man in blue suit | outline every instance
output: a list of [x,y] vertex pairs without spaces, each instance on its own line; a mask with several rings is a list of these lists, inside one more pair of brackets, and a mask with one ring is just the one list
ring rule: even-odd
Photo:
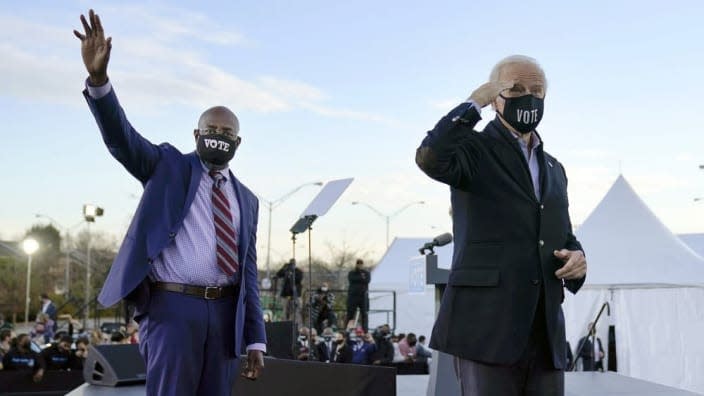
[[227,107],[213,107],[202,114],[194,133],[197,150],[184,155],[168,143],[154,145],[136,132],[126,118],[107,76],[111,38],[106,38],[98,15],[90,10],[88,20],[81,14],[84,33],[73,31],[80,40],[83,60],[89,74],[84,95],[97,122],[108,150],[127,170],[143,184],[145,191],[99,297],[101,305],[110,306],[123,299],[135,306],[135,319],[140,323],[140,350],[147,366],[147,394],[152,395],[230,395],[232,386],[232,372],[238,355],[247,349],[247,363],[241,375],[256,380],[263,366],[266,339],[258,292],[255,242],[258,214],[258,202],[254,194],[238,181],[227,166],[241,142],[238,118]]

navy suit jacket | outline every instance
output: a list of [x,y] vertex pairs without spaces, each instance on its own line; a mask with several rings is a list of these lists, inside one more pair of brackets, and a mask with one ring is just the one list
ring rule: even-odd
[[[141,200],[99,296],[98,301],[105,306],[111,306],[124,299],[136,305],[136,320],[148,313],[149,291],[147,276],[154,259],[158,257],[166,246],[173,242],[193,201],[204,170],[199,158],[195,152],[183,154],[167,142],[156,146],[136,132],[127,119],[113,89],[104,98],[92,99],[85,90],[84,95],[101,131],[103,140],[111,154],[136,178],[142,183],[144,190]],[[240,272],[240,289],[236,307],[235,338],[235,354],[240,355],[244,346],[256,343],[266,343],[265,332],[258,291],[256,259],[256,234],[258,218],[258,201],[255,195],[229,173],[240,207],[240,232],[238,236]]]
[[573,234],[568,211],[567,179],[562,165],[539,146],[536,153],[540,169],[541,198],[536,198],[527,162],[516,139],[498,119],[489,123],[482,133],[472,130],[481,117],[476,109],[468,104],[461,104],[440,120],[423,141],[416,154],[416,162],[427,175],[451,187],[454,245],[452,266],[430,342],[431,348],[467,359],[493,364],[510,365],[516,363],[526,348],[542,294],[547,339],[555,368],[564,368],[566,356],[564,318],[561,306],[564,296],[563,286],[576,293],[586,279],[561,281],[553,273],[564,264],[553,255],[553,251],[562,249],[581,250],[581,245]]

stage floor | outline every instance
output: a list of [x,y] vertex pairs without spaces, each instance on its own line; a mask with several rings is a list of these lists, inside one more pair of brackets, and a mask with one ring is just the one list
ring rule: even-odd
[[[566,373],[566,396],[697,396],[698,394],[628,377],[622,376],[615,373],[583,372]],[[143,385],[117,388],[94,386],[84,384],[67,395],[69,396],[143,396],[145,392]],[[396,377],[397,383],[397,396],[426,396],[428,383],[430,375],[403,375]]]

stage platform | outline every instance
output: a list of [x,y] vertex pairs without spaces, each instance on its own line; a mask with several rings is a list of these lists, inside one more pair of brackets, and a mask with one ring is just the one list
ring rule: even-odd
[[[584,372],[566,373],[566,396],[696,396],[699,394],[673,388],[612,373]],[[112,388],[84,384],[67,395],[69,396],[144,396],[144,385]],[[396,377],[397,396],[425,396],[429,379],[429,375],[404,375]],[[453,396],[451,395],[436,395],[440,396]]]

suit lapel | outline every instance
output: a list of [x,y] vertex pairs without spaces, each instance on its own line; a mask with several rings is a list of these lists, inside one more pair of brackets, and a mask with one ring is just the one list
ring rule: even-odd
[[495,125],[498,121],[494,121],[487,126],[486,131],[497,140],[497,144],[492,147],[492,151],[496,154],[499,159],[498,163],[513,180],[519,185],[521,189],[531,200],[535,200],[535,195],[526,159],[513,136],[507,136],[501,131],[499,126]]
[[250,217],[250,209],[244,193],[241,184],[231,171],[229,173],[239,206],[240,212],[240,222],[238,240],[238,253],[240,266],[245,262],[246,252],[248,245],[249,234],[245,230],[245,226],[249,225]]
[[555,165],[553,160],[548,159],[544,152],[544,143],[541,136],[535,132],[540,140],[540,145],[536,151],[536,155],[538,155],[539,175],[539,180],[541,196],[540,202],[545,202],[545,199],[550,193],[549,189],[551,185],[552,173],[554,165]]
[[541,147],[538,153],[539,170],[540,174],[541,202],[544,202],[551,192],[550,188],[552,185],[552,173],[554,165],[554,161],[550,160],[543,152]]
[[194,151],[188,154],[190,167],[190,180],[185,203],[182,214],[181,219],[185,218],[186,215],[193,201],[199,185],[203,172],[202,164],[199,158]]

